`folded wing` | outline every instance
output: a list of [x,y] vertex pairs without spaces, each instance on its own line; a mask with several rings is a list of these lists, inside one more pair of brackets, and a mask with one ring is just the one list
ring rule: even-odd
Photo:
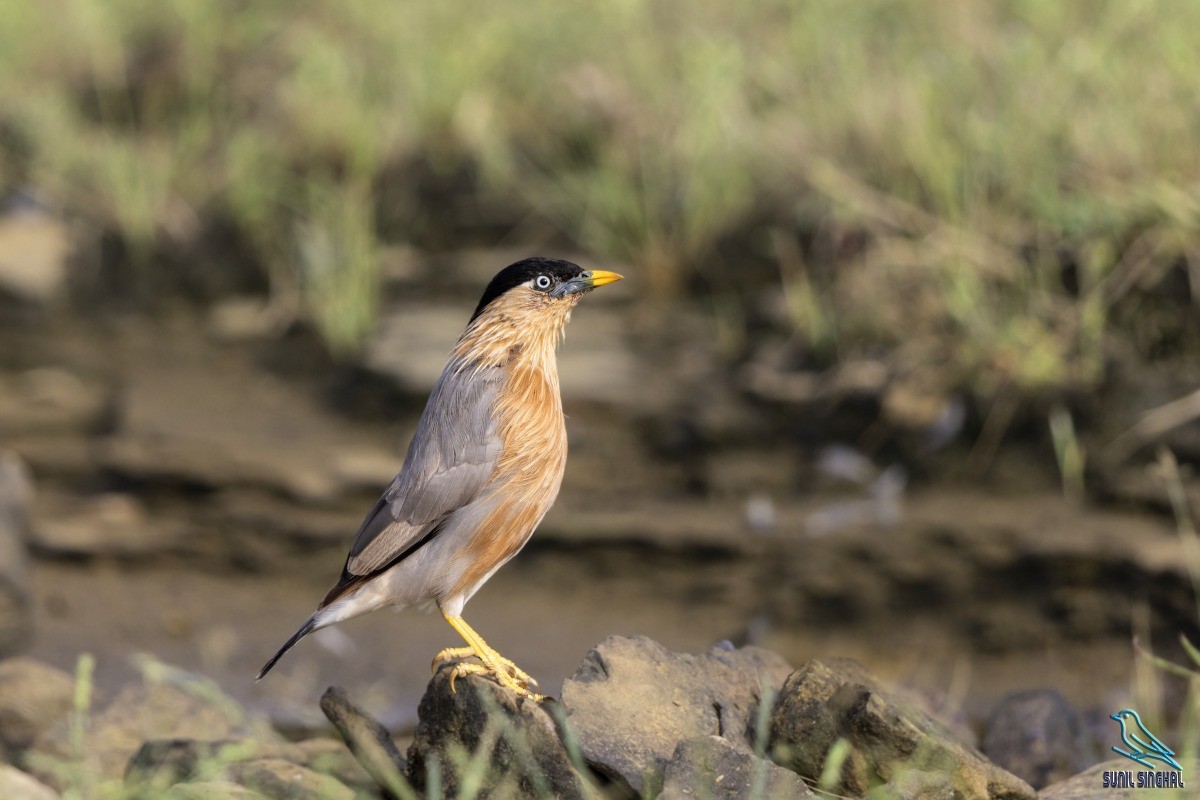
[[440,525],[454,512],[478,498],[488,482],[502,449],[494,412],[496,399],[503,377],[500,367],[477,371],[470,367],[460,370],[453,361],[443,373],[429,399],[410,446],[403,467],[363,521],[355,537],[340,580],[320,605],[325,607],[364,582],[399,563],[439,534]]

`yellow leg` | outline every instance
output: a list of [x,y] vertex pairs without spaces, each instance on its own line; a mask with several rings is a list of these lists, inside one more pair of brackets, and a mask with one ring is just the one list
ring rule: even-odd
[[540,702],[544,697],[529,688],[538,686],[536,681],[512,662],[491,648],[462,618],[443,615],[447,621],[470,646],[466,648],[449,648],[438,653],[434,660],[435,669],[440,663],[473,655],[481,661],[483,666],[465,663],[457,663],[452,667],[451,686],[453,691],[455,678],[470,674],[487,674],[502,685],[523,696],[529,697]]

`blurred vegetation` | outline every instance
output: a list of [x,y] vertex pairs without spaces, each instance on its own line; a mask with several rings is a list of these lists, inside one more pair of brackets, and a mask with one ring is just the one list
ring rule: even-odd
[[0,189],[30,188],[118,237],[135,268],[153,273],[162,249],[215,222],[229,227],[269,281],[274,299],[312,317],[334,350],[353,350],[374,323],[383,249],[398,243],[447,244],[446,234],[484,225],[429,188],[457,187],[510,232],[532,219],[548,223],[605,262],[632,263],[644,295],[712,294],[712,307],[742,329],[763,291],[783,292],[787,322],[820,362],[886,350],[901,364],[935,364],[939,383],[988,395],[1005,386],[1025,390],[1094,388],[1114,345],[1148,356],[1178,348],[1200,290],[1200,5],[1184,2],[994,0],[941,3],[930,0],[764,0],[755,4],[628,0],[581,10],[549,0],[480,4],[452,0],[246,3],[227,0],[0,0]]

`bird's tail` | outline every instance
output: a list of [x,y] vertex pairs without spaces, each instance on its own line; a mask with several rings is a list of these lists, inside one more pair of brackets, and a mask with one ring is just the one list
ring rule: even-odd
[[272,669],[282,656],[304,637],[318,628],[317,614],[314,614],[297,630],[269,660],[260,671],[257,676],[256,681],[260,680]]

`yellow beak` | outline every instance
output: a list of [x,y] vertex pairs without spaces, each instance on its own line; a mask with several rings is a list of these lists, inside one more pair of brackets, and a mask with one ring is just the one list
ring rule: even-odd
[[603,270],[591,270],[583,274],[591,288],[597,287],[612,283],[621,280],[623,276],[617,273]]

